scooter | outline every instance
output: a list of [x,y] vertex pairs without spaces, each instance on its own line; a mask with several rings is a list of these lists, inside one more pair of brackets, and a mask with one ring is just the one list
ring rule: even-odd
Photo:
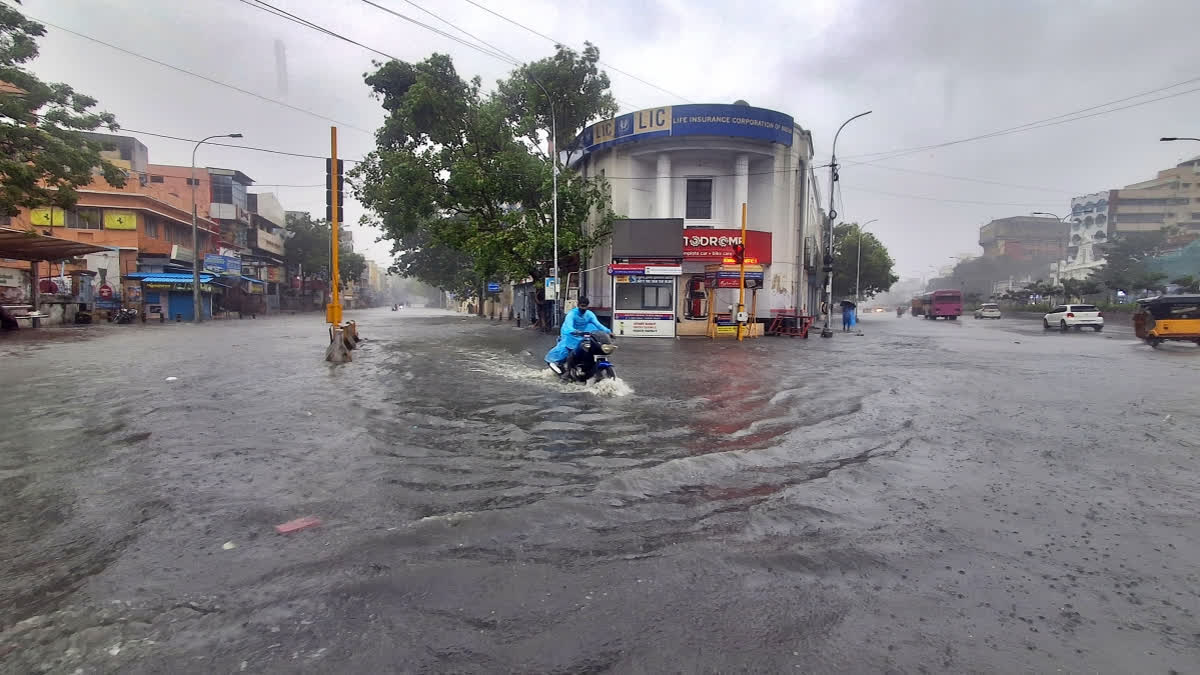
[[550,369],[564,381],[585,384],[591,381],[598,382],[604,379],[616,378],[615,370],[608,357],[617,347],[609,333],[603,332],[582,332],[575,335],[582,337],[581,341],[567,361],[550,365]]

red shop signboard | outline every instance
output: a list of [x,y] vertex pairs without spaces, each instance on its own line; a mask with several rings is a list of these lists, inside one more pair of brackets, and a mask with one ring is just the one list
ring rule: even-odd
[[[734,246],[741,241],[741,229],[732,229],[685,228],[683,236],[683,249],[684,261],[713,262],[721,262],[734,254]],[[755,230],[747,230],[747,238],[745,255],[749,258],[756,258],[758,264],[770,264],[772,260],[772,233]]]

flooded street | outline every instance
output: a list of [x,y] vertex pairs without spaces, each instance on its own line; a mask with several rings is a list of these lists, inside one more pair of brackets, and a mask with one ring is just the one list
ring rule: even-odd
[[[622,340],[613,360],[621,379],[590,390],[558,384],[541,365],[552,338],[452,313],[384,309],[353,313],[366,340],[345,367],[323,363],[325,328],[316,315],[189,325],[107,326],[46,340],[0,341],[0,400],[5,432],[0,442],[0,564],[0,670],[7,672],[1025,672],[1195,672],[1200,659],[1200,485],[1197,391],[1200,351],[1189,345],[1150,350],[1114,319],[1105,333],[1043,333],[1040,323],[1019,320],[934,322],[872,314],[862,336],[747,341]],[[307,515],[322,525],[281,536],[274,526]]]

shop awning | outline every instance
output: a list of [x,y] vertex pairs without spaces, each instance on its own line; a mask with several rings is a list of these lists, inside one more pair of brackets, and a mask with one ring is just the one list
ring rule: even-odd
[[40,234],[34,231],[0,228],[0,258],[34,261],[57,261],[97,252],[112,251],[110,247],[101,246]]
[[241,279],[249,282],[261,284],[265,284],[266,283],[262,280],[255,278],[244,276],[242,276]]
[[[139,280],[150,283],[186,283],[190,284],[193,280],[193,274],[171,273],[132,273],[124,275],[126,279]],[[200,275],[200,280],[202,284],[213,282],[214,275],[205,273]]]

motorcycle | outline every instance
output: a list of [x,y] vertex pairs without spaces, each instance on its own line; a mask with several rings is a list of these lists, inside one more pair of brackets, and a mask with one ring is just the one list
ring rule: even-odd
[[584,332],[575,334],[583,338],[566,362],[555,364],[558,368],[551,366],[551,370],[557,374],[564,381],[585,384],[591,381],[597,382],[616,377],[614,368],[608,357],[617,347],[609,333],[601,332]]
[[139,316],[137,310],[129,308],[120,308],[115,315],[115,323],[120,324],[130,324],[135,322]]

